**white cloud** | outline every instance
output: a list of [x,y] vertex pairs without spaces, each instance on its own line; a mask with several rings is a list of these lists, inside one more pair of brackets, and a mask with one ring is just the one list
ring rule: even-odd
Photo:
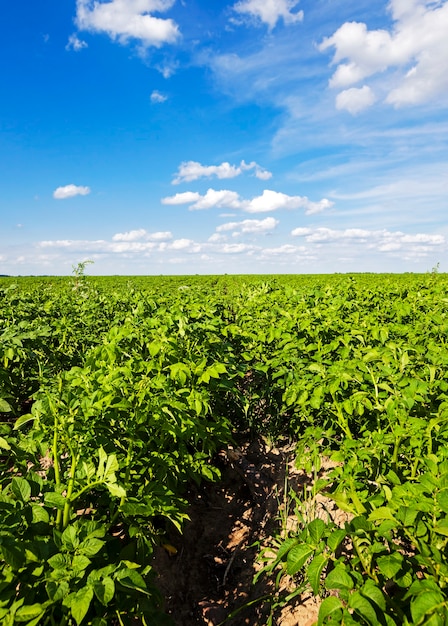
[[312,232],[310,228],[303,227],[299,227],[291,231],[292,236],[305,236],[311,234],[311,232]]
[[221,225],[216,228],[216,232],[219,233],[229,231],[233,231],[243,233],[249,233],[262,234],[274,230],[279,223],[279,221],[271,217],[269,217],[262,220],[249,219],[237,222],[229,222]]
[[167,197],[161,200],[162,204],[171,205],[175,205],[188,204],[200,199],[201,197],[198,192],[194,192],[186,191],[188,192],[178,193],[173,196]]
[[88,47],[88,44],[84,41],[78,38],[78,37],[75,32],[74,34],[70,35],[68,41],[68,42],[65,48],[67,50],[73,50],[77,52],[83,49]]
[[59,187],[53,192],[53,197],[56,199],[65,199],[79,195],[88,195],[91,191],[88,186],[77,186],[73,184],[68,185]]
[[268,25],[270,29],[274,28],[280,18],[282,18],[286,24],[298,22],[303,20],[303,10],[293,13],[292,10],[299,4],[298,0],[241,0],[235,4],[233,8],[237,13],[250,15],[260,20],[264,23]]
[[145,237],[146,233],[146,229],[137,229],[139,230],[134,230],[123,233],[119,233],[115,234],[112,238],[113,241],[133,241],[141,239]]
[[79,250],[88,248],[89,249],[105,246],[103,245],[108,243],[103,240],[96,240],[92,241],[86,240],[67,240],[45,240],[38,243],[38,247],[43,248],[59,248],[66,249],[70,248]]
[[265,170],[256,165],[255,172],[255,177],[261,180],[268,180],[272,177],[272,173],[267,170]]
[[160,231],[153,233],[149,233],[147,234],[147,238],[152,241],[166,241],[172,239],[173,235],[170,231]]
[[283,193],[270,190],[264,190],[261,196],[258,196],[249,201],[244,207],[245,212],[256,213],[268,212],[283,209],[293,210],[301,208],[305,209],[305,214],[312,214],[319,213],[333,206],[334,203],[325,198],[318,202],[312,202],[305,196],[290,196]]
[[263,255],[269,255],[273,256],[278,255],[285,255],[295,254],[299,252],[304,252],[305,248],[301,246],[300,247],[289,244],[284,244],[274,248],[267,248],[263,250]]
[[225,254],[240,254],[254,250],[254,247],[243,243],[236,244],[223,244],[219,251]]
[[83,253],[91,255],[100,254],[146,254],[152,252],[162,251],[168,248],[170,244],[164,241],[160,242],[156,241],[116,240],[110,241],[102,240],[48,240],[37,243],[38,248],[45,249],[60,249],[69,252]]
[[156,104],[165,102],[168,98],[168,97],[157,90],[154,90],[151,94],[150,98],[151,102],[151,103]]
[[445,238],[441,235],[432,235],[420,233],[413,235],[405,235],[399,232],[401,243],[425,243],[429,245],[441,245],[445,242]]
[[164,241],[172,239],[172,233],[168,231],[150,233],[143,229],[136,229],[123,233],[119,233],[115,234],[112,238],[113,241],[136,241],[140,240],[155,241]]
[[373,249],[382,252],[405,252],[414,256],[426,256],[432,249],[445,245],[446,241],[444,235],[423,233],[411,234],[406,234],[400,231],[376,230],[359,229],[355,228],[341,230],[325,228],[317,228],[313,230],[308,228],[298,228],[291,231],[291,235],[297,237],[304,237],[308,244],[335,244],[342,246],[362,245],[364,249]]
[[165,19],[154,17],[153,13],[167,12],[173,5],[176,0],[112,0],[105,2],[100,2],[96,0],[77,0],[77,12],[76,23],[79,29],[93,32],[106,33],[113,39],[125,44],[131,39],[137,40],[145,47],[152,46],[159,47],[166,43],[173,43],[179,38],[179,32],[177,24],[171,19]]
[[[364,242],[368,241],[371,236],[376,237],[388,232],[386,231],[371,231],[360,229],[333,230],[328,228],[319,228],[312,231],[309,229],[299,229],[292,230],[292,236],[305,236],[308,242],[322,242],[342,240],[359,241]],[[306,233],[302,231],[308,231]]]
[[206,194],[202,197],[190,207],[190,210],[201,210],[213,208],[225,208],[238,209],[241,205],[239,194],[233,191],[227,190],[215,190],[211,188],[207,190]]
[[172,61],[168,62],[165,59],[164,64],[155,65],[155,69],[160,72],[165,79],[167,79],[174,75],[178,69],[179,65],[179,61]]
[[[274,225],[275,220],[271,217],[261,220],[243,220],[223,226],[208,239],[198,241],[185,237],[173,239],[169,232],[150,233],[142,228],[117,234],[110,240],[67,239],[39,241],[19,259],[17,250],[11,249],[11,253],[3,254],[5,267],[16,267],[16,272],[24,273],[23,267],[43,267],[39,272],[48,273],[48,268],[57,267],[69,274],[74,263],[84,258],[94,259],[99,272],[120,273],[119,268],[125,264],[136,273],[147,274],[149,268],[156,273],[175,259],[182,259],[182,274],[188,266],[188,273],[203,272],[210,273],[210,265],[223,272],[256,272],[295,271],[308,266],[313,272],[356,271],[405,271],[410,269],[409,262],[420,271],[427,271],[439,261],[446,263],[446,254],[448,249],[447,232],[404,232],[398,229],[334,228],[300,227],[292,230],[293,240],[277,240],[277,236],[266,238],[264,242],[276,242],[271,247],[248,242],[252,234],[261,235]],[[235,232],[241,237],[247,235],[247,239],[230,240],[225,237]]]
[[168,243],[166,242],[160,242],[157,247],[157,252],[162,252],[174,250],[175,251],[181,251],[185,252],[189,254],[197,254],[201,252],[203,248],[202,244],[190,239],[186,238],[180,238]]
[[312,247],[299,246],[288,244],[283,244],[279,246],[263,248],[257,255],[257,261],[262,262],[274,263],[277,266],[291,267],[291,264],[307,265],[311,262],[316,260],[318,257]]
[[192,249],[192,247],[196,245],[195,244],[192,240],[186,238],[182,238],[174,241],[169,245],[170,249],[177,250],[183,250]]
[[198,192],[187,192],[175,194],[174,196],[164,198],[161,200],[162,204],[174,205],[183,204],[192,204],[189,208],[191,210],[198,210],[209,209],[215,207],[220,208],[224,207],[235,208],[240,208],[240,202],[239,195],[235,192],[228,190],[220,190],[208,189],[205,195],[201,196]]
[[180,164],[176,177],[173,181],[173,184],[178,184],[182,182],[190,182],[198,179],[202,177],[210,177],[215,176],[220,179],[226,179],[238,176],[241,172],[241,169],[227,162],[223,162],[221,165],[215,166],[206,166],[202,165],[198,162],[192,161],[188,161]]
[[339,110],[345,109],[352,114],[356,114],[372,105],[375,101],[375,95],[369,86],[365,85],[361,88],[356,88],[354,87],[343,91],[338,94],[336,98],[336,108]]
[[[392,13],[394,24],[390,31],[382,29],[368,30],[366,23],[346,22],[330,37],[325,39],[319,47],[322,52],[330,48],[336,48],[333,60],[337,67],[330,81],[330,86],[337,88],[347,87],[376,74],[393,68],[397,71],[393,81],[394,87],[389,89],[385,101],[397,107],[426,102],[437,96],[448,94],[448,75],[446,68],[448,61],[448,2],[444,0],[391,0],[389,7]],[[384,84],[387,89],[387,81],[385,77]],[[364,102],[368,107],[366,94]],[[370,96],[370,105],[374,101]]]
[[190,204],[189,210],[198,210],[216,208],[229,208],[235,210],[241,210],[250,213],[261,213],[284,209],[305,209],[305,214],[313,214],[321,212],[333,206],[333,202],[325,198],[317,202],[310,201],[306,196],[290,196],[283,193],[270,190],[264,190],[261,196],[257,196],[249,200],[243,199],[238,193],[228,190],[216,190],[209,188],[204,196],[196,192],[187,192],[176,194],[173,196],[161,199],[162,204],[176,205],[179,204]]
[[195,161],[188,161],[181,163],[172,184],[179,184],[183,182],[190,182],[202,178],[208,178],[215,176],[219,179],[227,179],[236,177],[240,175],[245,171],[254,170],[256,177],[262,180],[266,180],[272,177],[271,173],[260,166],[255,161],[247,164],[243,159],[238,167],[227,162],[224,162],[219,165],[215,165],[207,166]]
[[208,242],[211,243],[218,243],[222,242],[226,240],[226,237],[227,236],[216,233],[214,233],[208,238]]
[[337,63],[344,59],[350,60],[338,66],[330,81],[330,87],[345,87],[353,84],[377,72],[385,70],[389,65],[401,64],[406,61],[407,55],[406,51],[398,46],[393,46],[392,38],[388,31],[382,30],[368,31],[366,24],[355,22],[346,22],[329,38],[325,39],[320,46],[320,50],[324,51],[330,47],[336,48],[332,63]]

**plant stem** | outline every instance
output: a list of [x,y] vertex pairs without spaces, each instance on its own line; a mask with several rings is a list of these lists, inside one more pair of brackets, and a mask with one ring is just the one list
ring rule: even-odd
[[414,479],[415,479],[418,467],[420,463],[420,450],[418,454],[417,453],[413,464],[412,467],[410,478],[411,480]]
[[94,481],[90,483],[89,483],[84,487],[78,491],[73,495],[72,494],[71,501],[73,502],[79,498],[82,495],[89,490],[101,485],[105,483],[102,481]]
[[66,528],[70,520],[71,506],[73,500],[72,497],[75,476],[77,464],[79,456],[74,453],[72,446],[69,443],[68,445],[71,455],[71,464],[69,477],[67,489],[66,500],[63,513],[63,519],[62,524],[64,529]]
[[[55,480],[55,484],[56,489],[57,491],[61,484],[60,471],[59,459],[58,446],[58,422],[57,413],[49,397],[49,404],[54,415],[53,438],[52,452]],[[56,516],[55,524],[58,529],[60,528],[62,520],[62,510],[58,508]]]
[[[127,487],[130,479],[131,463],[133,451],[133,440],[131,439],[129,443],[126,459],[125,482],[125,490]],[[125,504],[126,498],[126,494],[121,496],[119,506],[112,516],[111,520],[111,524],[115,523],[118,517],[119,513],[119,508]]]
[[118,618],[118,620],[120,624],[120,626],[124,626],[124,624],[121,618],[120,612],[117,610],[116,609],[116,614]]
[[395,441],[393,453],[392,458],[392,463],[395,467],[398,461],[398,455],[399,447],[401,443],[402,439],[401,437],[397,437]]
[[[133,451],[133,441],[131,438],[128,448],[127,456],[126,460],[125,483],[126,488],[127,486],[129,481],[131,468],[131,463]],[[120,502],[120,507],[124,504],[126,499],[126,495],[125,495],[121,497]]]

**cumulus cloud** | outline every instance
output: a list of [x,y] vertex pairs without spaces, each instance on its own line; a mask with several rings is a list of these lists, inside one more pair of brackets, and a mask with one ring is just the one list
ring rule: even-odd
[[78,37],[75,32],[74,34],[70,35],[68,41],[68,42],[65,48],[67,50],[73,50],[77,52],[83,49],[88,47],[88,44],[84,41],[78,38]]
[[303,227],[299,227],[295,229],[294,228],[291,232],[292,236],[305,236],[311,234],[311,232],[312,232],[310,228]]
[[154,90],[151,94],[150,99],[152,104],[157,104],[165,102],[168,98],[168,97],[157,90]]
[[232,165],[228,162],[224,162],[219,165],[204,165],[195,161],[187,161],[181,163],[173,180],[173,184],[177,185],[183,182],[190,182],[202,178],[209,178],[215,176],[219,179],[228,179],[236,177],[247,171],[254,170],[255,176],[262,180],[267,180],[272,177],[272,173],[259,166],[255,161],[247,164],[243,159],[239,165]]
[[[397,72],[393,82],[395,86],[390,89],[385,101],[395,106],[414,105],[426,102],[437,96],[448,93],[448,75],[446,71],[448,60],[448,1],[441,0],[391,0],[389,7],[394,23],[390,30],[381,29],[369,30],[366,24],[357,22],[346,22],[330,37],[326,38],[320,45],[320,51],[335,48],[333,60],[337,67],[330,81],[330,86],[336,88],[348,87],[377,74],[393,68]],[[367,107],[375,101],[372,95],[364,91],[362,103]]]
[[283,209],[304,209],[306,214],[312,214],[319,213],[333,206],[333,202],[323,198],[320,202],[312,202],[305,196],[290,196],[283,193],[270,190],[264,190],[261,196],[258,196],[249,201],[244,207],[245,212],[256,213],[273,211]]
[[189,210],[196,210],[216,208],[227,208],[235,210],[240,210],[250,213],[262,213],[285,209],[289,210],[294,209],[304,209],[306,214],[312,214],[319,213],[333,206],[333,202],[325,198],[317,202],[310,201],[306,196],[290,196],[283,193],[270,190],[264,190],[262,195],[254,197],[250,200],[243,199],[238,193],[228,190],[216,190],[209,188],[204,196],[196,192],[186,192],[177,194],[162,199],[162,204],[176,205],[179,204],[190,204]]
[[354,87],[343,91],[338,94],[336,98],[336,108],[340,110],[344,109],[348,111],[352,114],[356,114],[369,107],[375,102],[375,96],[372,90],[369,86],[365,85],[361,88],[356,88]]
[[201,196],[198,192],[187,192],[175,194],[174,196],[164,198],[161,200],[162,204],[171,205],[186,204],[190,204],[189,210],[201,210],[213,208],[240,208],[240,198],[238,193],[228,190],[220,190],[208,189],[205,195]]
[[182,239],[175,240],[170,246],[171,249],[178,250],[184,250],[189,248],[195,243],[191,240],[186,238],[182,238]]
[[216,232],[219,233],[230,231],[234,231],[234,234],[237,233],[263,234],[268,232],[274,230],[279,223],[279,221],[271,217],[269,217],[262,220],[249,219],[237,222],[229,222],[221,225],[216,228]]
[[179,30],[177,24],[171,19],[165,19],[152,15],[156,13],[162,13],[168,11],[173,5],[176,0],[112,0],[108,1],[88,0],[77,0],[77,10],[76,21],[77,27],[81,30],[108,34],[110,38],[125,44],[131,39],[139,41],[142,46],[147,47],[152,46],[159,47],[166,43],[173,43],[179,38]]
[[236,209],[240,207],[240,198],[238,193],[228,190],[215,190],[211,188],[207,190],[206,194],[202,197],[190,207],[190,210],[202,210],[214,208],[227,208]]
[[273,29],[276,25],[278,21],[282,18],[285,24],[295,23],[303,20],[303,11],[291,12],[299,4],[298,0],[241,0],[235,4],[233,8],[237,13],[249,15],[259,20],[263,23],[268,25],[269,29]]
[[188,204],[196,201],[201,198],[200,194],[197,192],[186,191],[188,192],[178,193],[173,196],[167,197],[161,200],[162,204],[169,205],[177,205]]
[[369,249],[375,249],[380,252],[409,251],[416,255],[426,255],[429,251],[446,244],[445,236],[438,234],[429,234],[425,233],[407,234],[400,231],[376,230],[359,229],[355,228],[341,230],[325,228],[319,228],[313,229],[300,227],[291,231],[291,235],[295,237],[303,237],[308,244],[332,244],[345,245],[361,244]]
[[88,195],[91,191],[88,186],[77,186],[73,184],[68,185],[59,187],[53,192],[53,197],[56,199],[65,199],[79,195]]

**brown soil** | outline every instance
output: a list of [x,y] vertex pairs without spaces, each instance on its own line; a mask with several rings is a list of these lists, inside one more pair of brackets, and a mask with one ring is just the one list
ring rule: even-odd
[[[188,493],[190,519],[182,535],[173,535],[168,538],[170,546],[156,548],[154,566],[158,576],[158,586],[166,600],[166,610],[177,626],[217,626],[225,621],[226,626],[260,626],[266,624],[270,614],[271,604],[265,596],[277,597],[288,592],[284,580],[282,589],[276,591],[273,579],[263,576],[253,585],[253,577],[262,566],[257,559],[261,547],[269,545],[270,536],[280,534],[280,527],[293,526],[298,518],[285,512],[285,485],[301,495],[312,480],[305,473],[294,467],[294,446],[286,444],[272,449],[259,440],[240,447],[221,451],[218,460],[223,479],[217,484],[206,483]],[[310,626],[316,622],[319,606],[319,599],[304,593],[286,606],[275,611],[272,623],[277,626]],[[319,496],[307,503],[313,508],[312,515],[330,515],[340,525],[345,521],[344,514],[336,510],[332,502]],[[331,464],[327,463],[320,472],[325,472]],[[172,555],[171,545],[178,551]]]

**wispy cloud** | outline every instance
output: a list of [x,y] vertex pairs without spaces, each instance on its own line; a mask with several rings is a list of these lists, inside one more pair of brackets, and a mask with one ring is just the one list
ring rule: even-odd
[[68,41],[67,45],[65,47],[66,50],[73,50],[77,52],[83,49],[88,47],[88,43],[78,38],[78,37],[75,32],[74,34],[70,35]]
[[168,97],[157,90],[154,90],[151,94],[150,99],[151,103],[155,104],[159,104],[165,102],[168,98]]
[[58,200],[70,198],[75,196],[80,195],[84,196],[89,194],[91,190],[88,186],[79,186],[72,184],[67,185],[59,187],[53,192],[53,197]]
[[270,30],[274,28],[279,20],[282,18],[285,24],[289,24],[299,22],[303,20],[303,11],[293,12],[293,9],[299,4],[299,0],[241,0],[234,5],[233,9],[237,13],[250,16],[269,26]]
[[220,233],[232,231],[232,235],[235,236],[239,234],[264,234],[274,230],[279,223],[279,221],[271,217],[269,217],[262,220],[249,219],[241,221],[230,222],[220,225],[216,228],[216,232]]
[[194,241],[187,239],[176,239],[168,241],[159,241],[157,237],[153,240],[148,240],[148,238],[138,239],[117,239],[113,238],[112,241],[102,240],[74,240],[70,239],[60,240],[47,240],[41,241],[36,245],[41,249],[47,249],[62,250],[79,253],[104,254],[132,254],[139,255],[154,252],[161,252],[169,250],[187,250],[191,252],[199,251],[198,246]]
[[224,162],[219,165],[203,165],[199,162],[193,161],[182,162],[179,167],[172,184],[176,185],[185,182],[190,182],[202,178],[210,178],[215,176],[219,179],[228,179],[236,177],[245,172],[253,170],[256,177],[262,180],[269,180],[273,174],[253,161],[247,164],[243,159],[239,165],[232,165],[228,162]]
[[262,194],[249,200],[242,198],[237,192],[229,190],[215,190],[210,187],[204,195],[194,192],[180,193],[170,197],[166,197],[161,200],[162,204],[171,205],[190,204],[189,210],[199,210],[215,208],[226,208],[236,210],[241,210],[248,213],[264,213],[273,211],[284,210],[304,209],[306,214],[312,214],[319,213],[332,207],[334,203],[326,198],[316,202],[310,200],[305,196],[292,196],[272,190],[264,190]]
[[154,241],[166,241],[171,239],[174,237],[170,231],[161,231],[153,233],[148,232],[144,229],[137,229],[113,235],[112,240],[115,241],[137,241],[141,240]]
[[167,12],[173,5],[176,0],[112,0],[105,2],[100,2],[93,0],[77,0],[77,7],[76,24],[80,30],[102,33],[106,33],[113,39],[125,44],[130,40],[135,40],[145,47],[153,46],[159,47],[167,43],[173,43],[179,38],[179,27],[172,19],[155,17],[154,13]]

